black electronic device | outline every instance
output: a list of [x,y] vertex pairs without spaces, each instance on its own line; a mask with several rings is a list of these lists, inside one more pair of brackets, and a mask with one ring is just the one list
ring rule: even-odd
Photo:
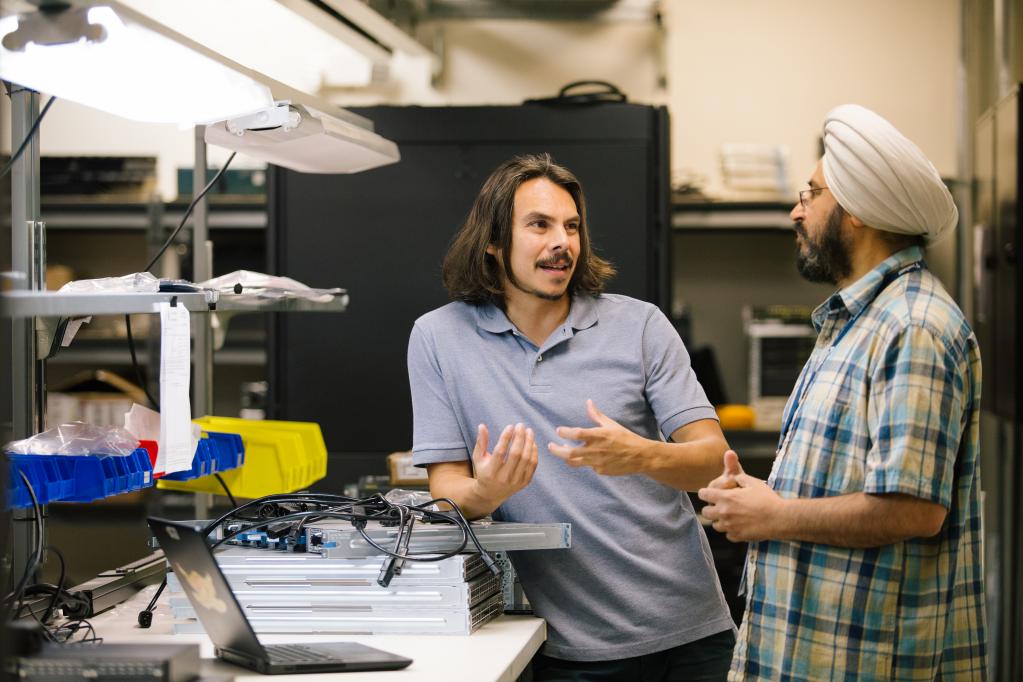
[[205,630],[214,644],[217,656],[223,660],[267,674],[393,670],[405,668],[412,663],[411,659],[353,642],[290,645],[265,645],[261,644],[221,571],[209,546],[202,525],[191,525],[150,517],[148,522]]
[[197,678],[200,673],[200,659],[198,644],[148,644],[105,644],[85,646],[81,645],[75,646],[47,644],[36,655],[17,658],[11,672],[15,679],[56,681],[89,679],[167,682],[188,682]]

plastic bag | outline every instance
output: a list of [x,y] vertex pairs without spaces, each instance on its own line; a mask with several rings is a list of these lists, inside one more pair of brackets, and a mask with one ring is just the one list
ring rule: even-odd
[[[384,498],[393,504],[412,506],[421,506],[434,499],[429,491],[401,489],[402,488],[395,488],[384,494]],[[479,527],[487,527],[493,522],[491,517],[489,516],[472,521],[473,525]],[[433,504],[428,509],[432,511],[442,511],[441,505]],[[422,519],[422,513],[416,513],[417,518]],[[449,508],[446,504],[442,506],[445,510]]]
[[[409,506],[420,506],[434,499],[429,491],[412,490],[396,488],[387,492],[384,496],[385,499],[393,504]],[[437,510],[437,505],[432,505],[433,510]]]
[[59,289],[59,293],[106,293],[129,292],[157,293],[160,288],[160,280],[149,272],[140,272],[118,277],[78,280],[69,282]]
[[241,285],[241,293],[248,294],[264,299],[301,298],[316,302],[328,302],[345,291],[339,288],[323,289],[315,289],[293,279],[244,270],[240,270],[199,283],[203,287],[225,292],[235,292],[237,286]]
[[79,422],[63,423],[54,428],[22,440],[10,442],[3,447],[8,454],[68,455],[109,455],[122,456],[129,455],[140,446],[138,439],[123,428],[114,426],[100,426]]

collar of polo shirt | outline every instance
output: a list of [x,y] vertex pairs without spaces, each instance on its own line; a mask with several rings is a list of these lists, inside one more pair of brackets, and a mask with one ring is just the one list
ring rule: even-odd
[[[568,318],[569,325],[576,331],[592,327],[598,320],[597,306],[594,297],[587,295],[577,295],[573,296]],[[514,326],[500,308],[491,303],[477,306],[477,327],[492,333],[502,333],[515,330]]]

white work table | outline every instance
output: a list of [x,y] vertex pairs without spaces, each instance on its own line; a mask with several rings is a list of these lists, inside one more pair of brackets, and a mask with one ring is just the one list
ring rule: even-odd
[[503,615],[468,636],[434,635],[305,635],[284,634],[259,636],[263,644],[296,643],[322,643],[336,641],[354,641],[413,659],[413,663],[404,670],[387,671],[265,676],[250,670],[214,659],[213,645],[205,635],[173,634],[174,617],[166,603],[167,595],[163,595],[155,613],[151,629],[137,627],[137,614],[151,598],[156,587],[150,587],[122,604],[89,620],[105,643],[199,643],[203,660],[203,676],[224,679],[304,680],[335,678],[348,682],[397,680],[443,680],[447,682],[514,682],[546,639],[545,621],[537,617]]

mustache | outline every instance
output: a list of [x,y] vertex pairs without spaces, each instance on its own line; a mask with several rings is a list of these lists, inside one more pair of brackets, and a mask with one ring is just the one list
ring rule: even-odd
[[802,221],[794,221],[793,226],[794,231],[801,237],[806,240],[807,235]]
[[560,254],[550,258],[541,260],[536,263],[537,267],[548,267],[560,265],[564,265],[571,267],[573,262],[572,258],[567,254]]

